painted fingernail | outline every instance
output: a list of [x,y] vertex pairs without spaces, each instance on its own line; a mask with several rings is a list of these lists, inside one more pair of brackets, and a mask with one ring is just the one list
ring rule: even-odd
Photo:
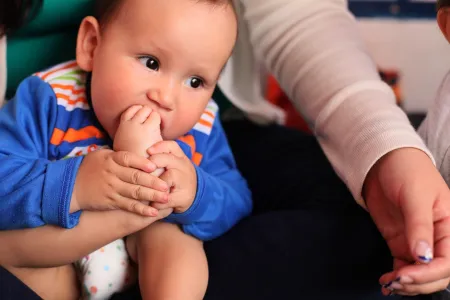
[[395,290],[399,290],[403,289],[403,285],[401,283],[397,282],[393,282],[390,287],[391,289]]
[[405,284],[412,284],[414,281],[411,277],[407,276],[402,276],[400,280],[400,283]]
[[400,282],[401,278],[402,277],[397,277],[395,280],[391,281],[386,284],[382,285],[384,287],[382,288],[390,289],[394,283],[396,283]]
[[428,263],[432,261],[433,257],[433,253],[430,246],[429,246],[427,242],[421,241],[417,243],[416,248],[416,254],[420,260],[424,263]]

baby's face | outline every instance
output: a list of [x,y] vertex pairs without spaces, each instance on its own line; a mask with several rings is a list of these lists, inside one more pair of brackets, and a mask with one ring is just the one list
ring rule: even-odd
[[113,139],[122,113],[132,105],[147,105],[160,114],[162,120],[161,127],[163,139],[170,140],[180,137],[192,128],[199,119],[212,94],[221,71],[231,53],[235,42],[237,29],[236,19],[231,6],[217,6],[195,0],[125,0],[118,13],[112,15],[112,20],[102,29],[93,57],[91,91],[93,107],[99,121]]

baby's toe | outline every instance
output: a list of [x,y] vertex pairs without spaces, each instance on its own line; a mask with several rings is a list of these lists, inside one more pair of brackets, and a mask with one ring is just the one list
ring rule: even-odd
[[138,111],[132,119],[132,121],[137,122],[142,124],[142,123],[146,122],[152,111],[151,107],[145,106]]
[[129,108],[123,113],[122,113],[121,117],[121,121],[130,121],[136,114],[139,110],[143,108],[143,106],[139,105],[134,105]]

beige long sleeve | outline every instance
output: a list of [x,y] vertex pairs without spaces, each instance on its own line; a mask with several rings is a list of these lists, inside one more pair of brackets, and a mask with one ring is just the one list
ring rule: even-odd
[[[263,103],[262,95],[263,85],[258,74],[261,70],[260,61],[264,68],[275,76],[316,134],[321,145],[338,174],[345,182],[358,202],[363,205],[361,194],[363,183],[368,172],[377,160],[392,150],[404,147],[414,147],[429,152],[401,109],[396,106],[394,94],[388,86],[379,79],[377,69],[365,48],[359,34],[354,17],[347,11],[347,2],[342,0],[241,0],[236,4],[240,20],[240,35],[237,47],[220,83],[225,94],[230,97],[235,104],[256,120],[264,117],[270,121],[278,121],[283,118],[281,112]],[[246,80],[242,77],[250,74],[252,79]]]

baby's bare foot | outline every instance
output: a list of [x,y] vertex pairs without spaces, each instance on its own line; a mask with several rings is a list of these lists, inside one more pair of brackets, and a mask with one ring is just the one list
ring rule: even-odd
[[160,126],[161,122],[160,115],[147,106],[132,106],[122,114],[120,123],[114,138],[114,143],[113,147],[115,151],[127,151],[147,157],[147,149],[154,145],[156,143],[162,141]]

